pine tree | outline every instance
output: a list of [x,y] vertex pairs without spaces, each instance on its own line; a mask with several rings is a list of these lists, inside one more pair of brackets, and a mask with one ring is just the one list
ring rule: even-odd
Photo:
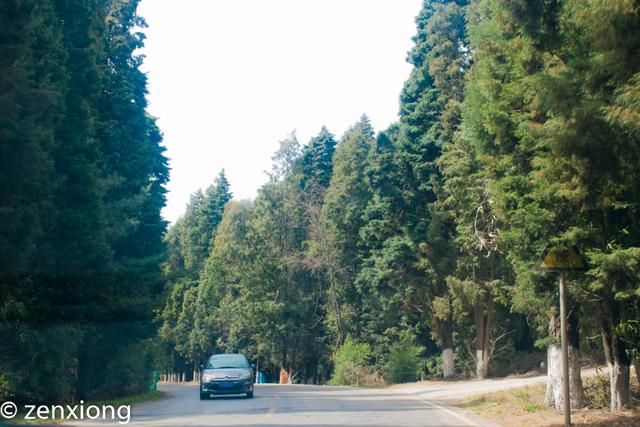
[[301,170],[302,176],[301,185],[303,190],[309,192],[318,192],[323,193],[329,185],[332,174],[333,166],[333,160],[336,144],[334,137],[324,125],[317,136],[313,137],[307,145],[303,149],[301,161]]
[[[159,265],[164,249],[162,238],[166,226],[160,215],[168,173],[159,131],[145,111],[146,79],[139,70],[140,60],[133,52],[142,45],[142,37],[130,31],[143,23],[135,16],[136,1],[83,2],[73,1],[7,2],[0,10],[2,25],[2,92],[3,116],[0,127],[4,164],[1,172],[10,174],[0,188],[3,237],[15,253],[2,258],[12,265],[0,265],[2,300],[10,303],[4,310],[2,343],[11,351],[3,351],[2,372],[12,372],[8,382],[9,391],[19,399],[57,401],[80,397],[111,397],[125,392],[137,392],[148,386],[152,357],[146,341],[153,335],[153,311],[162,286]],[[110,136],[124,130],[122,147]],[[123,371],[127,365],[127,375],[104,374]],[[24,354],[30,354],[26,364]]]
[[454,261],[452,239],[453,227],[446,213],[440,211],[437,202],[443,184],[437,162],[444,146],[451,143],[460,121],[460,114],[465,70],[468,66],[466,31],[464,13],[465,1],[425,1],[417,19],[417,34],[414,38],[415,45],[409,53],[408,60],[414,67],[401,95],[400,124],[397,159],[403,179],[399,184],[405,201],[403,224],[408,238],[417,249],[413,269],[414,287],[422,289],[416,302],[427,313],[428,321],[443,350],[444,377],[453,376],[453,322],[450,298],[445,278],[453,271]]
[[194,240],[190,243],[194,244],[198,251],[197,258],[193,262],[198,271],[202,270],[204,263],[210,252],[212,240],[223,215],[225,205],[231,200],[232,196],[229,183],[223,169],[216,178],[213,184],[206,189],[201,203],[196,214],[196,224],[190,234]]
[[66,53],[62,45],[62,34],[56,23],[56,15],[51,2],[24,2],[10,1],[3,5],[0,21],[0,85],[3,89],[0,98],[3,112],[0,118],[0,145],[2,164],[0,172],[0,270],[5,274],[36,273],[35,268],[40,264],[38,260],[39,252],[45,250],[43,235],[50,226],[51,198],[56,185],[52,155],[55,145],[55,130],[63,116],[64,108],[63,98],[67,88]]
[[205,329],[209,325],[202,317],[210,315],[208,302],[203,297],[203,280],[202,275],[206,270],[206,264],[214,249],[213,243],[218,227],[222,221],[225,208],[232,198],[229,184],[223,169],[204,193],[200,189],[192,195],[186,212],[167,233],[168,256],[164,268],[170,293],[161,316],[163,323],[160,332],[160,336],[165,344],[170,348],[168,357],[172,370],[182,373],[187,378],[192,378],[193,372],[212,349],[211,336]]
[[637,6],[627,2],[619,2],[614,6],[597,3],[591,4],[567,0],[558,20],[562,44],[553,51],[558,56],[546,66],[548,70],[537,82],[541,106],[550,114],[543,127],[543,139],[552,154],[539,161],[541,181],[554,183],[552,188],[562,195],[576,212],[561,236],[564,241],[576,240],[589,249],[592,270],[586,283],[580,283],[596,296],[605,356],[610,367],[611,393],[611,410],[617,410],[629,405],[629,355],[638,353],[637,341],[625,339],[624,325],[637,321],[638,298],[632,296],[638,289],[627,278],[635,275],[639,237],[637,216],[638,196],[637,164],[640,157],[638,136],[624,119],[633,108],[633,98],[628,91],[635,83],[640,67],[636,52],[640,42],[638,34],[639,14]]
[[360,240],[359,234],[363,223],[363,214],[370,197],[365,171],[368,155],[374,140],[374,133],[368,118],[364,115],[360,121],[346,132],[336,150],[331,181],[326,193],[319,222],[320,233],[324,235],[321,242],[317,242],[312,251],[321,251],[332,257],[325,260],[325,268],[330,267],[326,272],[329,277],[329,298],[331,309],[333,327],[336,334],[336,341],[339,346],[351,330],[357,312],[354,307],[358,306],[354,285],[355,276],[361,263]]
[[[513,309],[525,313],[536,313],[538,332],[543,336],[548,336],[549,376],[547,403],[561,407],[560,395],[549,391],[559,390],[558,342],[556,336],[557,302],[550,279],[535,273],[534,266],[536,261],[547,245],[562,243],[576,244],[575,238],[561,235],[579,220],[571,204],[554,183],[541,179],[545,162],[549,157],[547,142],[541,133],[541,127],[549,118],[547,110],[540,105],[540,93],[535,81],[544,75],[546,52],[553,52],[559,44],[557,28],[559,7],[558,3],[533,4],[514,2],[506,7],[500,1],[484,1],[477,6],[477,15],[471,29],[472,49],[478,55],[465,97],[464,134],[472,154],[480,161],[480,176],[485,180],[485,197],[489,204],[485,212],[490,212],[496,231],[496,245],[502,246],[515,277],[515,285],[511,290]],[[571,328],[575,332],[571,339],[572,403],[580,406],[581,391],[577,328]],[[578,305],[572,311],[577,314]]]
[[[46,387],[46,379],[55,371],[71,371],[77,368],[75,354],[79,341],[78,329],[57,325],[40,326],[50,312],[51,276],[56,270],[50,232],[58,211],[53,199],[59,185],[54,159],[57,147],[56,130],[65,116],[65,96],[68,90],[67,55],[54,1],[7,1],[0,8],[0,133],[0,313],[0,381],[3,385],[0,400],[59,399],[73,394],[74,378],[64,378]],[[49,368],[34,372],[33,366],[47,356],[56,361]],[[30,355],[30,361],[25,361],[25,354]]]
[[399,178],[393,141],[397,136],[397,125],[387,131],[379,133],[370,148],[365,169],[368,191],[371,195],[362,214],[363,225],[358,232],[361,240],[362,264],[357,272],[355,283],[360,304],[357,319],[353,319],[357,326],[358,336],[364,341],[371,344],[378,359],[384,360],[390,346],[400,340],[401,334],[416,322],[406,304],[416,290],[407,285],[412,282],[406,278],[407,263],[414,258],[411,252],[415,249],[406,237],[397,235],[403,224],[399,221],[402,217],[402,198],[398,183]]

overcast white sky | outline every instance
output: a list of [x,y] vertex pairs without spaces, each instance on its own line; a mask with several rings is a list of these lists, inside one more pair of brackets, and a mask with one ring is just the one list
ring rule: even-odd
[[210,184],[221,169],[225,168],[235,199],[255,197],[257,189],[267,181],[264,171],[270,169],[272,155],[281,140],[295,129],[301,143],[306,143],[324,124],[339,138],[364,112],[370,117],[376,130],[381,130],[397,119],[399,93],[411,69],[405,60],[415,30],[414,19],[422,5],[420,0],[142,0],[138,11],[148,22],[144,70],[149,73],[149,113],[158,117],[171,167],[168,203],[162,214],[172,223],[182,214],[191,193]]

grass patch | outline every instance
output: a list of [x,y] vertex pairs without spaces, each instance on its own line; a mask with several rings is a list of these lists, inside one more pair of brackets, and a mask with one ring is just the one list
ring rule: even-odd
[[[563,426],[563,412],[547,407],[543,404],[545,389],[545,384],[536,384],[531,386],[477,396],[469,397],[460,402],[454,402],[453,405],[470,410],[480,416],[501,425],[510,426],[516,425],[520,427],[549,426]],[[605,427],[613,426],[624,427],[640,425],[640,415],[637,399],[632,399],[635,409],[614,413],[608,412],[608,395],[603,396],[603,392],[608,390],[608,378],[593,377],[585,380],[584,384],[587,409],[572,410],[572,424]],[[637,383],[632,380],[632,395],[638,388]]]
[[525,403],[524,402],[523,408],[526,412],[531,413],[536,412],[542,409],[542,406],[538,404],[529,402]]
[[[156,390],[153,390],[143,393],[131,396],[118,398],[104,401],[94,402],[88,404],[103,405],[110,405],[114,406],[127,405],[133,405],[145,402],[157,400],[165,396],[166,394],[165,392]],[[85,407],[87,404],[85,402]]]
[[490,419],[500,420],[505,414],[509,414],[513,415],[535,413],[543,409],[542,404],[542,400],[544,396],[544,384],[537,384],[531,386],[473,397],[466,398],[461,402],[456,403],[456,406],[467,408],[480,415]]

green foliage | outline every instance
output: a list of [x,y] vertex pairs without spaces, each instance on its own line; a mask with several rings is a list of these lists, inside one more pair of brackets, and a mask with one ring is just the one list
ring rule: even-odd
[[441,378],[443,374],[442,358],[438,355],[434,354],[425,359],[424,365],[425,367],[426,373],[432,377],[437,378]]
[[319,134],[310,141],[304,148],[301,157],[301,185],[303,190],[312,192],[326,189],[329,185],[333,170],[333,158],[336,146],[336,142],[333,135],[323,126]]
[[[144,20],[136,14],[138,0],[96,1],[6,0],[0,14],[0,395],[35,401],[62,401],[80,397],[101,398],[144,390],[158,350],[164,369],[189,375],[213,351],[244,351],[274,376],[280,367],[289,370],[295,381],[327,381],[335,352],[334,382],[368,383],[382,367],[389,382],[415,379],[424,347],[429,373],[443,371],[435,347],[456,349],[456,361],[464,363],[474,351],[493,349],[496,369],[526,369],[534,341],[549,343],[548,320],[557,313],[554,279],[532,270],[545,246],[578,245],[589,257],[589,274],[567,276],[574,313],[598,313],[581,324],[583,334],[602,333],[608,361],[627,366],[639,353],[640,165],[640,10],[633,1],[583,1],[425,0],[416,20],[417,32],[407,59],[413,68],[401,92],[399,122],[376,135],[365,115],[337,141],[325,126],[304,146],[293,133],[280,144],[270,176],[253,203],[234,202],[223,170],[209,188],[194,193],[185,213],[167,233],[161,216],[168,173],[161,132],[146,111],[146,77],[141,71]],[[163,280],[167,280],[164,305],[159,314],[159,345],[152,346],[154,312],[161,304]],[[415,331],[415,341],[402,336],[405,330]]]
[[569,293],[575,308],[583,304],[588,313],[597,313],[609,364],[629,365],[627,342],[620,336],[627,322],[637,317],[636,285],[622,284],[634,276],[634,248],[638,247],[637,198],[637,171],[638,149],[636,129],[629,122],[636,105],[632,92],[639,65],[635,54],[630,54],[628,46],[638,46],[638,8],[630,2],[510,2],[486,0],[475,4],[469,25],[470,41],[475,58],[463,106],[462,140],[466,156],[479,162],[478,175],[486,181],[486,195],[499,230],[496,241],[507,262],[499,268],[512,270],[515,285],[510,289],[512,309],[529,315],[541,336],[546,336],[549,319],[557,315],[555,288],[549,278],[535,273],[532,268],[545,246],[578,245],[590,254],[591,270],[587,276],[569,275]]
[[423,367],[421,356],[425,349],[416,345],[413,337],[404,336],[400,341],[391,346],[389,353],[388,360],[384,367],[384,378],[387,383],[400,383],[414,381],[419,378]]
[[[156,122],[146,112],[146,77],[140,70],[141,58],[135,50],[142,47],[143,35],[135,30],[144,27],[144,21],[136,15],[137,1],[8,1],[0,8],[0,76],[2,115],[0,122],[0,295],[0,371],[9,373],[2,378],[8,393],[18,400],[55,402],[80,398],[107,397],[145,389],[152,362],[143,352],[131,351],[154,335],[152,324],[162,285],[160,265],[164,250],[162,239],[167,224],[160,216],[169,171]],[[128,370],[125,381],[112,384],[103,371],[107,365],[115,371]]]
[[454,231],[451,215],[442,203],[445,198],[442,172],[438,162],[444,149],[452,143],[460,124],[460,105],[463,99],[466,72],[470,64],[465,15],[466,1],[425,1],[417,19],[417,34],[414,38],[415,44],[407,59],[414,67],[410,77],[405,83],[401,97],[399,129],[397,139],[396,161],[399,169],[397,187],[401,189],[402,203],[397,209],[402,215],[396,234],[409,242],[414,249],[414,259],[407,259],[400,270],[404,280],[413,290],[410,300],[416,315],[424,317],[416,323],[429,330],[442,349],[453,347],[453,321],[449,294],[445,278],[452,273],[455,265],[456,251],[452,243]]
[[[147,390],[152,379],[155,366],[155,361],[153,351],[152,341],[149,339],[144,341],[136,342],[127,346],[123,346],[119,350],[106,364],[102,373],[105,377],[105,383],[100,387],[101,395],[111,396],[134,395]],[[134,353],[137,357],[130,357]]]
[[[170,293],[162,317],[161,338],[169,348],[165,368],[175,372],[184,372],[189,376],[203,359],[215,351],[244,351],[275,378],[280,367],[286,368],[295,379],[316,381],[319,376],[326,378],[328,356],[323,318],[326,310],[324,303],[325,291],[306,253],[311,225],[310,211],[318,211],[318,199],[325,191],[321,177],[330,172],[326,170],[326,156],[332,153],[332,137],[324,128],[318,136],[302,149],[294,133],[282,141],[274,159],[270,181],[260,189],[258,198],[252,203],[227,202],[229,197],[228,188],[194,195],[186,213],[168,233],[169,257],[166,269],[173,279],[169,285]],[[188,236],[202,236],[201,225],[208,220],[213,239],[193,239]],[[213,200],[209,194],[227,194]],[[224,205],[225,209],[221,217],[217,214]],[[216,207],[208,210],[201,208],[208,205]],[[220,179],[214,188],[222,188]],[[305,163],[310,157],[317,160]],[[202,254],[196,258],[189,254]]]
[[323,215],[330,231],[338,233],[338,245],[342,249],[344,261],[350,264],[356,261],[358,243],[357,238],[359,230],[363,223],[362,215],[370,195],[366,180],[364,168],[370,148],[374,140],[374,134],[368,118],[364,115],[357,124],[347,131],[339,144],[334,158],[332,179],[324,200]]
[[316,235],[316,240],[322,239],[326,256],[323,268],[329,279],[329,291],[331,326],[336,332],[337,344],[341,345],[347,334],[356,332],[355,327],[357,320],[356,312],[359,298],[354,285],[355,274],[359,269],[362,257],[360,231],[364,223],[363,215],[370,197],[370,189],[367,184],[366,167],[368,155],[374,142],[374,131],[367,116],[362,116],[360,121],[346,132],[336,150],[333,162],[333,174],[326,192],[318,221],[319,231]]
[[372,354],[371,347],[365,343],[359,343],[348,337],[342,346],[339,347],[334,356],[334,370],[331,379],[331,384],[338,385],[362,385],[364,380],[370,369],[370,361]]

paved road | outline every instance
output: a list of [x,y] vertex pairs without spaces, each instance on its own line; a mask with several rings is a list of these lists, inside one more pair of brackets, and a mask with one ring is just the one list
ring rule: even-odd
[[[219,397],[208,401],[199,401],[197,385],[162,385],[160,389],[167,392],[168,396],[160,400],[143,404],[133,408],[130,426],[142,427],[183,426],[243,427],[248,426],[303,426],[308,427],[331,426],[366,426],[370,427],[387,426],[399,427],[418,426],[479,426],[488,425],[479,419],[452,408],[426,401],[413,394],[399,390],[300,385],[257,385],[254,398]],[[85,422],[77,425],[87,426],[94,425],[106,426],[105,424]]]

